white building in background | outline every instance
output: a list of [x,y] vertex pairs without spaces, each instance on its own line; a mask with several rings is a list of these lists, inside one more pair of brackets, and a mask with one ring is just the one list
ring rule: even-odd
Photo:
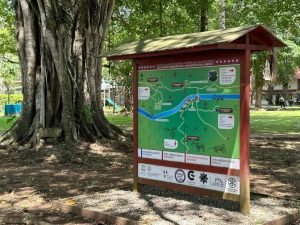
[[[285,90],[282,84],[274,86],[272,92],[271,90],[272,96],[272,103],[276,105],[278,105],[280,96],[284,96],[286,101],[288,101],[289,105],[300,104],[300,70],[298,70],[296,74],[294,79],[288,83],[287,90]],[[263,86],[263,104],[268,104],[267,97],[268,86],[267,84]]]

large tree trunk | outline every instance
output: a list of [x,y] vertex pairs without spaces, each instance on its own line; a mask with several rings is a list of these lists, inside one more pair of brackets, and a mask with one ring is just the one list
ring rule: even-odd
[[13,128],[1,138],[2,143],[23,143],[28,142],[35,145],[41,136],[40,131],[50,128],[62,130],[62,140],[68,143],[72,143],[80,138],[84,138],[94,141],[98,138],[118,138],[121,131],[108,123],[100,106],[99,96],[101,79],[101,60],[99,56],[102,52],[104,37],[111,16],[114,0],[19,0],[15,2],[17,28],[17,38],[23,85],[23,111],[21,117]]
[[256,96],[255,107],[256,109],[260,109],[261,108],[262,98],[262,86],[256,86],[256,91],[255,89]]
[[124,105],[125,105],[125,109],[129,112],[131,112],[133,108],[131,107],[133,106],[132,99],[132,88],[130,88],[126,87],[124,91],[125,100]]
[[252,56],[252,73],[254,76],[254,85],[253,90],[255,90],[256,101],[255,102],[255,108],[261,108],[262,94],[262,90],[265,83],[264,77],[266,66],[265,68],[266,62],[266,60],[267,56],[265,52],[259,52]]
[[268,84],[267,95],[268,106],[269,105],[274,105],[275,103],[273,101],[273,96],[274,92],[273,94],[274,87],[271,82]]

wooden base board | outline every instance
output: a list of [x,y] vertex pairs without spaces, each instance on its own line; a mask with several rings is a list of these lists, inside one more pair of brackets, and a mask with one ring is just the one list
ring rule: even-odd
[[74,213],[79,216],[92,219],[99,220],[99,222],[112,224],[119,225],[137,225],[140,223],[121,217],[115,216],[108,214],[100,212],[93,211],[91,210],[85,209],[75,205],[70,205],[56,201],[52,203],[53,208],[65,213]]

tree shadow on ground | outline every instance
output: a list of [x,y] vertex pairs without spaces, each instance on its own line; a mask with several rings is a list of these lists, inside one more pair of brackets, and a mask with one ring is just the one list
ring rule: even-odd
[[63,145],[47,145],[43,148],[36,150],[25,149],[20,151],[0,149],[0,157],[1,161],[0,168],[0,200],[1,204],[0,209],[0,217],[3,216],[7,209],[20,211],[24,210],[35,211],[40,211],[41,205],[46,205],[52,201],[57,199],[70,197],[83,194],[91,194],[111,188],[129,186],[132,182],[132,174],[131,170],[132,164],[132,154],[129,148],[116,143],[92,144],[84,143],[79,146],[71,148]]
[[[211,214],[215,214],[221,221],[225,221],[229,222],[230,215],[229,217],[225,210],[233,212],[239,212],[239,203],[226,200],[218,199],[213,198],[204,196],[197,196],[193,194],[178,192],[180,191],[168,190],[162,190],[156,187],[144,186],[141,190],[141,198],[145,200],[150,208],[163,220],[175,225],[183,223],[177,223],[176,219],[171,217],[170,215],[176,215],[182,218],[186,218],[187,221],[189,217],[195,216],[192,214],[196,211],[199,215],[196,216],[202,218],[205,222],[205,217],[207,212]],[[157,199],[162,197],[166,200],[164,202],[158,203]],[[178,205],[178,200],[182,201],[183,204]],[[172,199],[175,199],[175,202],[172,202]],[[220,210],[223,212],[220,215]],[[144,191],[147,194],[143,194]]]
[[[28,211],[47,216],[43,206],[54,200],[86,194],[91,195],[108,189],[128,186],[132,186],[132,155],[131,148],[127,146],[123,146],[116,143],[93,144],[83,143],[82,145],[72,148],[62,145],[47,145],[39,150],[32,150],[28,149],[19,151],[13,150],[6,150],[0,149],[0,157],[1,161],[0,168],[0,223],[2,217],[7,211],[7,209],[16,209],[20,212]],[[299,183],[300,159],[300,140],[275,140],[251,139],[251,191],[277,197],[294,198],[299,199],[300,187]],[[231,211],[238,211],[238,205],[234,208],[229,208],[225,205],[212,203],[198,200],[197,204],[210,207],[212,211],[217,209],[216,206]],[[150,207],[164,218],[172,220],[157,209],[152,197],[146,196],[145,199]],[[197,196],[191,195],[191,203],[190,207],[195,207],[194,202]],[[186,195],[179,194],[176,198],[186,200]],[[172,197],[175,193],[165,192],[166,197]],[[49,221],[58,215],[49,213]],[[228,219],[225,214],[224,220]]]
[[300,199],[300,140],[291,140],[289,141],[285,139],[281,140],[269,139],[251,139],[250,143],[251,149],[251,191],[269,195],[276,197],[281,197],[295,199]]

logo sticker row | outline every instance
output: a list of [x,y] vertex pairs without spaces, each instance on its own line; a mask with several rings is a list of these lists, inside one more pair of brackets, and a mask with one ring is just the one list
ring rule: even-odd
[[142,178],[147,179],[155,180],[164,182],[175,183],[188,186],[202,188],[217,191],[238,195],[240,194],[240,180],[238,176],[233,176],[221,174],[211,173],[209,172],[192,170],[177,168],[161,166],[154,165],[150,164],[140,163],[138,165],[138,177]]

